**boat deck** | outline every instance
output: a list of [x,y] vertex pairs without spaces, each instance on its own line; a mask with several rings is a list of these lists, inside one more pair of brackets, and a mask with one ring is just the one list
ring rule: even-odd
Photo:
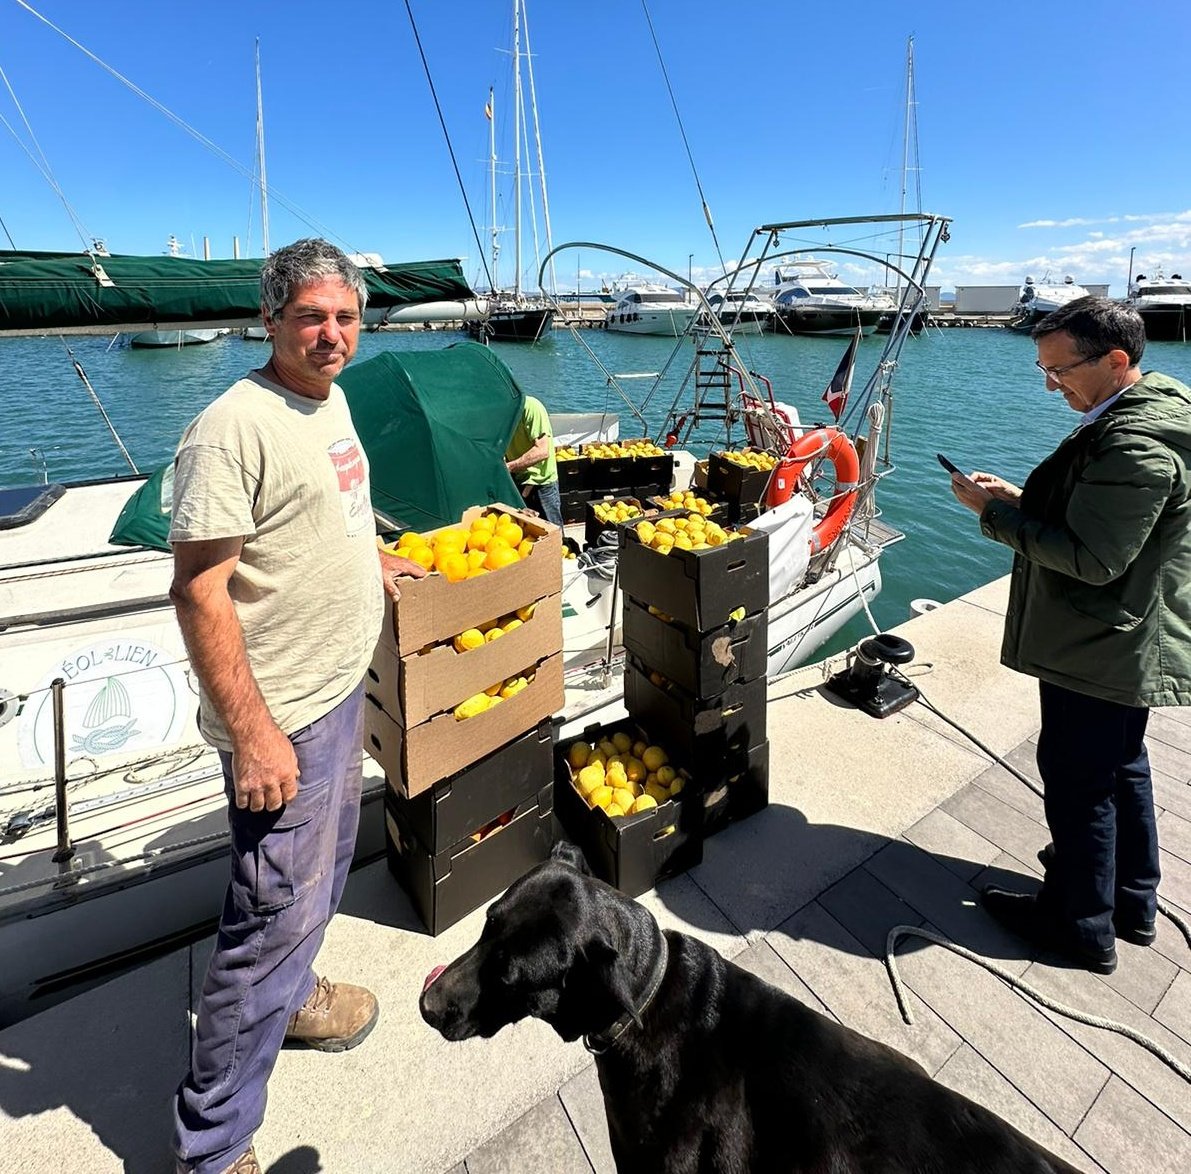
[[[1047,841],[1040,799],[922,704],[879,722],[822,694],[822,668],[808,665],[770,686],[771,806],[709,840],[702,865],[642,896],[663,925],[690,932],[822,1012],[910,1054],[940,1080],[993,1109],[1082,1169],[1127,1174],[1191,1169],[1191,1089],[1172,1069],[1128,1039],[1040,1010],[976,964],[921,939],[903,939],[898,954],[916,1018],[913,1027],[901,1022],[881,960],[889,928],[901,924],[932,927],[1061,1002],[1138,1029],[1185,1064],[1191,1064],[1191,948],[1164,917],[1151,949],[1121,944],[1118,971],[1106,979],[1063,966],[1002,932],[977,904],[977,889],[989,879],[1037,881],[1036,851]],[[382,862],[355,872],[321,955],[326,974],[368,984],[382,999],[382,1019],[365,1045],[341,1056],[287,1049],[271,1078],[269,1114],[255,1141],[264,1168],[274,1170],[475,1174],[605,1172],[613,1169],[591,1055],[535,1021],[522,1023],[487,1041],[447,1044],[421,1022],[416,1006],[424,974],[472,944],[483,921],[481,909],[433,940]],[[8,1170],[39,1171],[70,1164],[93,1171],[167,1171],[172,1090],[186,1067],[190,1011],[210,941],[171,954],[0,1032],[0,1130]],[[1027,774],[1032,774],[1037,705],[1035,684],[996,663],[1007,585],[1001,580],[899,627],[917,649],[912,673],[931,703]],[[1163,854],[1162,897],[1183,911],[1191,910],[1191,710],[1154,711],[1149,737]]]

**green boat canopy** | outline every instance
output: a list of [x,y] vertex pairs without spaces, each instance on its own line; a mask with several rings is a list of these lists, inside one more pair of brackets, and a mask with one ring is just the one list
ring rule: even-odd
[[[511,372],[487,347],[466,341],[438,351],[387,352],[345,370],[339,378],[369,462],[373,508],[402,528],[429,529],[456,521],[468,506],[498,502],[517,505],[522,498],[504,464],[504,454],[521,413],[524,395]],[[125,505],[108,540],[113,544],[168,549],[172,463],[156,471]]]
[[456,522],[467,506],[497,502],[517,505],[522,498],[504,464],[504,454],[521,413],[524,395],[509,369],[485,346],[465,341],[438,351],[387,352],[345,370],[339,378],[369,460],[373,508],[407,526],[424,529]]
[[[259,285],[263,259],[202,261],[186,257],[0,252],[0,333],[141,328],[175,325],[238,326],[260,322]],[[475,298],[456,259],[360,267],[369,291],[369,309],[386,309],[439,301],[459,301]]]

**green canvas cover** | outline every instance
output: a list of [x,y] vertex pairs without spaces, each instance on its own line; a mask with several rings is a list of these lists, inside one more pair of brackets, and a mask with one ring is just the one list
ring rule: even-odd
[[[259,322],[259,285],[262,259],[202,261],[183,257],[162,257],[35,254],[0,251],[0,332],[52,331],[58,329],[155,327],[164,324],[199,323],[233,325]],[[361,268],[369,293],[369,307],[381,309],[439,301],[466,300],[475,296],[464,279],[458,260],[436,260]]]
[[509,369],[485,346],[465,341],[438,351],[387,352],[344,371],[339,380],[348,400],[354,422],[369,459],[373,506],[380,512],[418,530],[456,522],[466,507],[498,501],[516,505],[522,499],[504,463],[504,453],[522,409],[524,394]]
[[113,545],[128,546],[141,546],[167,551],[171,549],[167,540],[172,505],[173,461],[154,472],[130,497],[119,514],[108,541]]
[[[339,378],[369,462],[373,505],[381,513],[417,530],[454,523],[468,506],[498,502],[516,505],[522,498],[504,464],[504,453],[522,409],[524,394],[509,369],[484,346],[466,341],[435,352],[387,352],[345,370]],[[155,472],[125,505],[108,539],[112,544],[168,549],[173,462]]]

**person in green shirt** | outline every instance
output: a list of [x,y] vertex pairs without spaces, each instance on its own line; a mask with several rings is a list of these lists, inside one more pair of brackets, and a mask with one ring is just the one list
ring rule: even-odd
[[548,412],[540,400],[526,395],[521,416],[507,448],[505,456],[506,466],[520,490],[526,505],[555,525],[562,526],[562,510],[552,432]]

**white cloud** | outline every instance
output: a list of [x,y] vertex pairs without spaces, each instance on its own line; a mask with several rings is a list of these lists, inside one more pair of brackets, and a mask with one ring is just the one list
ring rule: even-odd
[[1027,222],[1016,226],[1020,229],[1049,228],[1063,228],[1077,226],[1083,226],[1102,223],[1116,223],[1117,217],[1110,217],[1098,219],[1082,218],[1077,217],[1061,220],[1043,219]]

